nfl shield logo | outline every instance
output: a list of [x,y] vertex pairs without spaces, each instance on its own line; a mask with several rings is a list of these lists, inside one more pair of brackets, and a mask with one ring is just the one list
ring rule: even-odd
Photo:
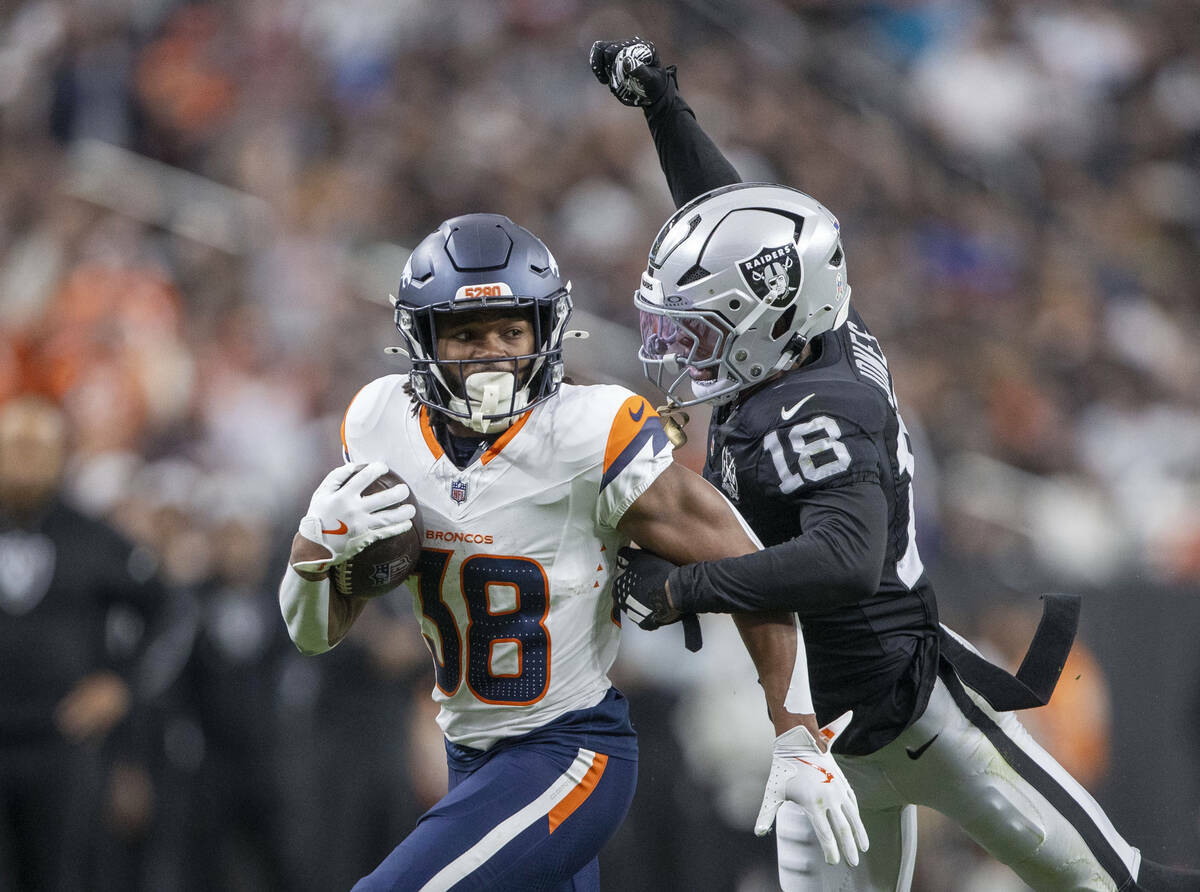
[[467,482],[460,479],[452,482],[450,488],[450,493],[454,502],[461,504],[466,500],[468,491]]

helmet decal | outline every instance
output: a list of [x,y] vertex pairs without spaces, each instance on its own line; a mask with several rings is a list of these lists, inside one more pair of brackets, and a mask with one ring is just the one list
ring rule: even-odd
[[783,308],[790,304],[799,290],[801,279],[801,267],[795,244],[790,243],[772,248],[764,248],[752,257],[739,262],[738,266],[743,278],[754,294],[774,307]]

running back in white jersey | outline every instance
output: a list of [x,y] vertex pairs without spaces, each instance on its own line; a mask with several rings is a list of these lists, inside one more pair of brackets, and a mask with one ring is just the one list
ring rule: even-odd
[[626,510],[672,462],[672,448],[649,402],[622,387],[562,385],[557,397],[532,408],[466,469],[458,469],[435,439],[426,407],[413,415],[414,401],[403,391],[407,376],[394,374],[369,383],[352,401],[342,427],[343,455],[350,462],[383,461],[407,482],[421,508],[425,539],[419,573],[410,579],[414,610],[435,663],[439,726],[452,742],[486,750],[499,739],[527,733],[572,710],[595,706],[611,686],[607,675],[619,644],[619,626],[610,597],[617,550],[627,541],[615,528]]

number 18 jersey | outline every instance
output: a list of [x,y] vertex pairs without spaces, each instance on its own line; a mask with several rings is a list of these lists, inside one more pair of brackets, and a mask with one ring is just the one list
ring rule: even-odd
[[847,323],[814,339],[814,358],[746,397],[734,410],[718,409],[711,424],[705,477],[725,492],[764,543],[770,547],[804,534],[800,509],[823,490],[852,485],[878,486],[885,497],[888,519],[886,551],[877,592],[857,603],[801,616],[817,719],[824,723],[853,708],[854,720],[835,745],[835,753],[866,754],[893,740],[924,709],[936,674],[938,626],[936,601],[917,548],[913,485],[914,462],[908,432],[900,415],[887,360],[862,318],[851,308]]
[[415,613],[434,661],[440,727],[451,742],[486,751],[500,739],[528,733],[570,711],[596,706],[611,686],[607,675],[619,646],[619,626],[610,598],[617,549],[627,541],[615,528],[626,510],[672,462],[672,448],[653,409],[646,400],[621,387],[562,385],[558,395],[522,414],[504,434],[466,468],[458,468],[435,437],[428,408],[416,406],[405,390],[406,375],[391,375],[368,384],[352,401],[341,429],[345,459],[352,462],[383,461],[408,483],[421,510],[425,539],[418,573],[409,579]]

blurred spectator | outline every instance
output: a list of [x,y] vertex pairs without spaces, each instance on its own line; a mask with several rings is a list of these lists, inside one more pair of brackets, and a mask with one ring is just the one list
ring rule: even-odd
[[290,888],[281,861],[281,802],[277,756],[281,727],[278,694],[284,658],[290,653],[285,631],[278,626],[274,587],[263,578],[272,561],[273,529],[249,482],[226,477],[189,488],[184,510],[162,550],[189,605],[188,640],[178,636],[170,645],[186,659],[173,683],[165,716],[167,770],[175,781],[167,794],[172,820],[159,825],[157,878],[162,886],[180,890],[249,889],[268,891]]
[[64,414],[45,398],[19,395],[0,406],[0,566],[0,678],[0,841],[3,845],[0,872],[5,889],[78,890],[104,888],[105,819],[116,817],[142,826],[147,818],[144,774],[127,765],[113,788],[119,797],[106,803],[112,757],[112,732],[130,713],[136,695],[130,677],[149,629],[163,605],[163,590],[153,576],[153,563],[105,524],[83,516],[59,500],[59,487],[68,452],[68,432]]

